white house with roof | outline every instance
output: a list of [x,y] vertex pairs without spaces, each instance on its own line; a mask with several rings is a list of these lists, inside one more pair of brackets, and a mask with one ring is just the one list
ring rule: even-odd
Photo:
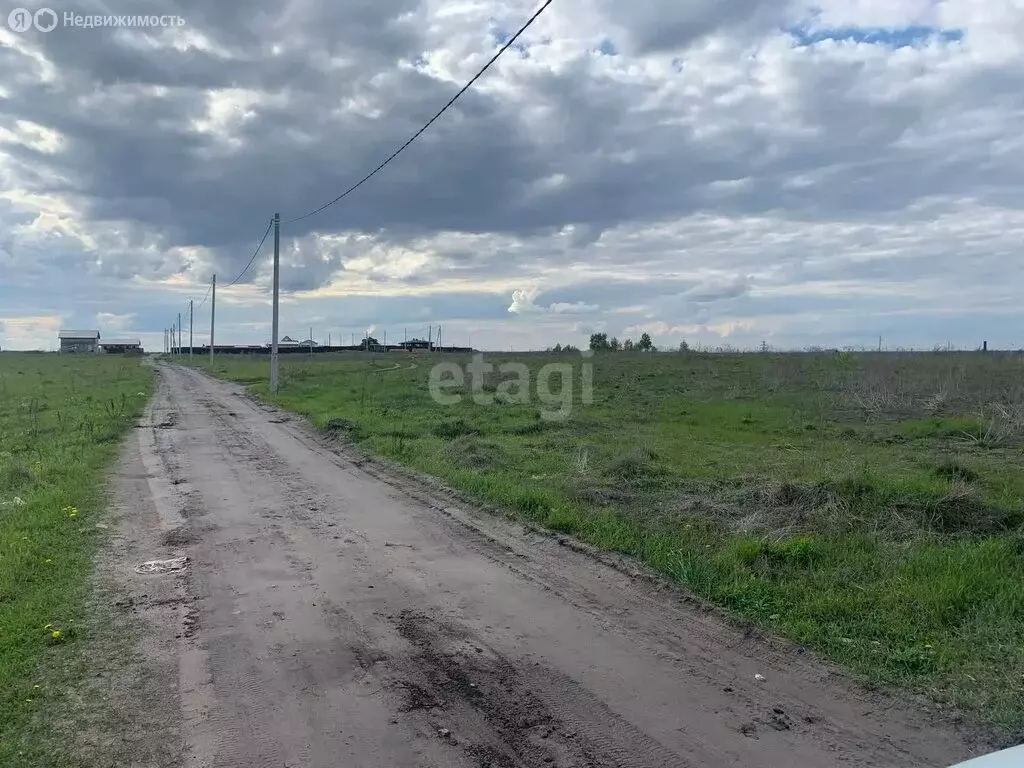
[[60,330],[58,336],[60,353],[99,353],[99,346],[100,334],[98,330]]

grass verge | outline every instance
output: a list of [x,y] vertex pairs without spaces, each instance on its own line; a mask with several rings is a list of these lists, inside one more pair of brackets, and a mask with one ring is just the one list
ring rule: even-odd
[[64,728],[54,728],[55,721],[75,718],[65,705],[87,668],[82,652],[88,624],[84,613],[91,587],[89,578],[96,548],[104,533],[105,472],[116,455],[123,436],[144,407],[152,388],[152,371],[133,358],[0,353],[0,766],[66,765],[71,758]]

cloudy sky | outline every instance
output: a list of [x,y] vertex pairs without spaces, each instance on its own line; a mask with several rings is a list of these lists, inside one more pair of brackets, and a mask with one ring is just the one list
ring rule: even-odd
[[[517,350],[585,340],[594,329],[627,338],[648,330],[658,344],[802,347],[812,345],[958,346],[1024,347],[1024,0],[555,0],[517,45],[416,143],[353,195],[313,217],[281,227],[282,334],[335,341],[370,328],[393,339],[441,324],[446,342]],[[176,14],[185,25],[152,29],[64,27],[15,33],[0,12],[0,347],[52,348],[59,328],[99,328],[103,335],[139,337],[152,349],[191,298],[200,306],[214,272],[219,276],[217,342],[266,342],[270,338],[270,247],[234,287],[275,210],[287,219],[317,208],[370,171],[453,95],[540,4],[537,0],[78,0],[74,5],[51,1],[58,14]],[[195,311],[195,343],[208,341],[209,301]]]

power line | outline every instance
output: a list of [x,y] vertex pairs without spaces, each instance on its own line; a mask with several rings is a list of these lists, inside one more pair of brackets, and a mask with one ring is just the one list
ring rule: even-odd
[[273,226],[273,219],[271,219],[268,224],[267,228],[265,232],[248,263],[238,276],[224,287],[229,287],[235,285],[246,273],[257,257]]
[[338,202],[357,189],[379,172],[429,128],[435,121],[465,93],[532,24],[554,0],[547,0],[505,43],[477,73],[421,128],[379,165],[354,185],[332,200],[306,214],[285,220],[282,224],[287,224],[302,220],[318,213]]
[[196,309],[201,309],[207,299],[209,298],[210,292],[212,288],[212,283],[208,288],[206,294]]

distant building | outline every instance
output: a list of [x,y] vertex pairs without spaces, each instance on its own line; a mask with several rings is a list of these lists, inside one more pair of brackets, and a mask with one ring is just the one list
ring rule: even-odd
[[95,330],[60,330],[58,334],[61,353],[99,353],[100,332]]
[[298,347],[301,343],[286,335],[278,341],[278,347]]
[[112,354],[143,354],[143,350],[139,339],[117,339],[105,341],[100,343],[101,352]]
[[423,340],[418,338],[414,338],[403,342],[399,347],[406,349],[430,349],[431,343],[427,340]]

